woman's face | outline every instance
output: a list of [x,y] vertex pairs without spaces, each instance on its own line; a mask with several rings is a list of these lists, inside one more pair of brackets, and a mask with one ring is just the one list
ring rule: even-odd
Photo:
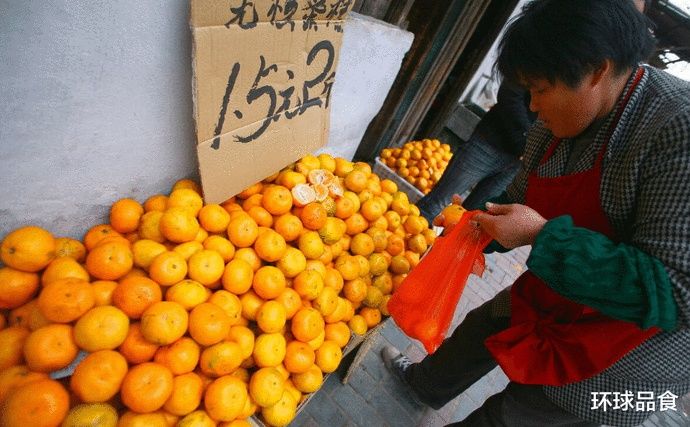
[[538,114],[538,119],[542,121],[545,127],[551,131],[554,136],[561,138],[571,138],[580,134],[595,120],[600,109],[600,96],[596,86],[586,83],[590,80],[586,78],[579,84],[573,88],[558,80],[552,83],[545,79],[539,79],[529,80],[526,85],[531,95],[530,110]]

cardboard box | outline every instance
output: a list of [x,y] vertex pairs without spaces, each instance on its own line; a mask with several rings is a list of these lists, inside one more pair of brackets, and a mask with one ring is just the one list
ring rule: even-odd
[[382,179],[390,179],[398,185],[398,189],[406,193],[410,202],[414,204],[424,196],[424,193],[411,184],[382,162],[380,158],[376,156],[373,172],[377,174]]
[[197,139],[197,153],[205,203],[221,203],[249,186],[277,172],[285,166],[326,144],[328,139],[331,89],[334,82],[345,17],[354,4],[354,0],[191,0],[191,26],[193,38],[194,105]]

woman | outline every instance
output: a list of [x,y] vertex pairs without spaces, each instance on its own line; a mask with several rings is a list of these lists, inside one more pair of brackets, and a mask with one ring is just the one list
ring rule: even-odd
[[487,401],[459,425],[515,425],[520,427],[550,425],[637,425],[660,407],[661,399],[690,393],[690,254],[690,84],[655,69],[640,65],[654,46],[643,15],[627,0],[534,0],[510,26],[500,44],[498,68],[505,78],[528,87],[531,97],[530,109],[538,114],[537,123],[529,133],[521,171],[499,200],[487,205],[487,212],[476,217],[476,224],[507,249],[532,244],[527,271],[511,288],[472,312],[436,352],[415,365],[389,347],[384,352],[384,362],[406,381],[420,400],[437,409],[499,364],[511,381],[507,388]]

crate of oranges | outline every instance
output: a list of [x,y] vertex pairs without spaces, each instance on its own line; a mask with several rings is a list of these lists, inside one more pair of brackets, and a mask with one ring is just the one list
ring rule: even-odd
[[424,195],[429,193],[440,179],[446,168],[452,156],[450,146],[435,139],[424,139],[420,141],[411,141],[406,143],[401,147],[383,149],[377,161],[383,174],[390,178],[389,173],[394,173],[401,178],[398,182],[404,180],[407,185],[399,184],[400,188],[406,188],[411,201],[415,202]]
[[0,235],[0,423],[6,427],[44,425],[91,425],[95,419],[109,420],[111,425],[182,425],[248,425],[253,418],[271,426],[286,426],[327,375],[335,371],[355,340],[351,335],[364,336],[388,315],[387,301],[436,237],[426,220],[393,181],[378,177],[368,165],[322,154],[309,155],[220,204],[205,204],[198,184],[187,179],[176,182],[169,193],[153,195],[142,202],[127,197],[114,202],[104,223],[90,226],[81,240],[56,236],[42,227],[28,225]]

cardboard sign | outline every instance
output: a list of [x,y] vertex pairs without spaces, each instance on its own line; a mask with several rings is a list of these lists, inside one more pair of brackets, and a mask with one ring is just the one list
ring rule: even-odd
[[193,36],[194,104],[197,135],[197,150],[201,180],[206,203],[221,203],[251,185],[277,172],[290,163],[326,144],[328,139],[330,94],[334,81],[345,16],[354,4],[354,0],[191,0],[191,24]]

